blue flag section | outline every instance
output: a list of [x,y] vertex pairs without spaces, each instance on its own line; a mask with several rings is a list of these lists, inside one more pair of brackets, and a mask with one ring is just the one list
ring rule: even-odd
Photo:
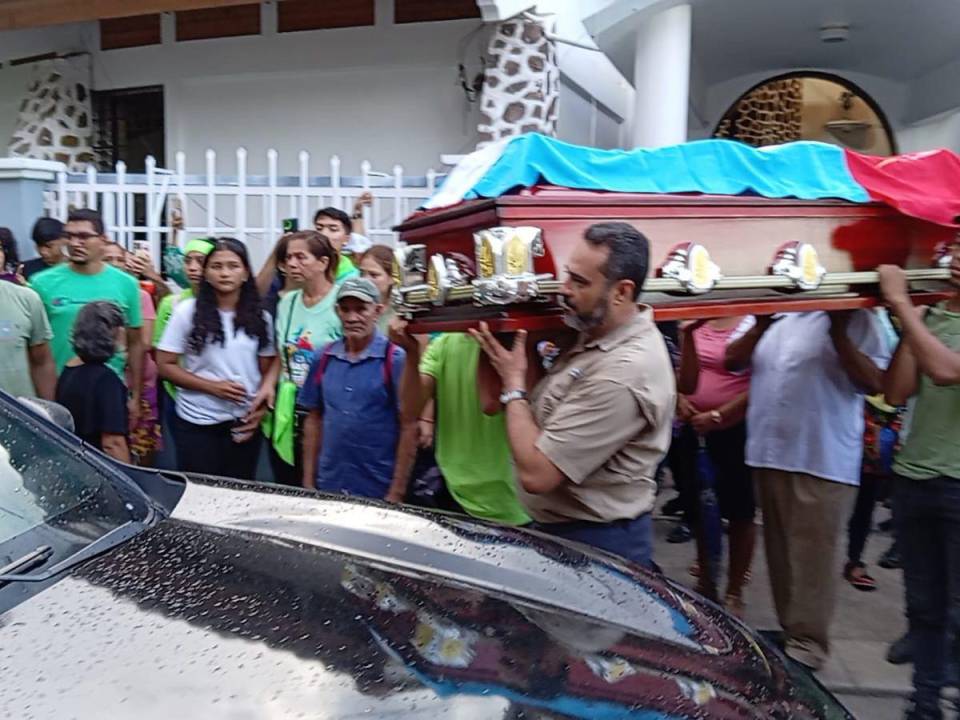
[[453,171],[437,196],[427,207],[451,204],[463,199],[499,196],[519,188],[548,184],[577,189],[646,193],[697,193],[727,195],[753,194],[771,198],[791,198],[808,199],[833,198],[862,203],[871,201],[867,191],[852,176],[847,166],[844,149],[820,142],[798,142],[758,149],[734,141],[714,139],[697,141],[657,149],[605,150],[574,145],[538,134],[524,134],[470,156],[461,164],[470,169],[469,173]]

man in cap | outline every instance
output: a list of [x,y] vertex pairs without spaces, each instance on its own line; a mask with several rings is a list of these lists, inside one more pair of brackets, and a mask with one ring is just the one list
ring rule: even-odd
[[350,277],[343,281],[338,291],[336,309],[343,327],[343,338],[328,345],[316,355],[297,402],[309,412],[303,431],[303,487],[399,502],[403,500],[416,446],[416,424],[402,419],[400,414],[399,387],[406,356],[404,350],[390,342],[377,328],[377,321],[383,310],[378,289],[368,278]]

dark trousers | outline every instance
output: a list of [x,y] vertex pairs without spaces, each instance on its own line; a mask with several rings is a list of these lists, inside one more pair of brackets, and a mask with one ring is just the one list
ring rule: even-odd
[[960,629],[960,480],[943,477],[919,481],[896,477],[895,499],[906,590],[906,600],[914,664],[914,701],[924,709],[937,707],[945,676],[948,654],[957,652],[956,644],[948,639]]
[[302,445],[304,421],[307,415],[306,411],[297,410],[295,416],[294,441],[294,465],[287,464],[279,455],[271,444],[268,449],[268,456],[275,483],[289,486],[302,487],[303,469],[303,456]]
[[183,471],[243,479],[253,479],[256,469],[261,439],[260,432],[255,432],[250,440],[242,443],[233,442],[230,431],[233,423],[228,422],[211,425],[196,425],[175,415],[173,427],[174,440],[176,447],[179,469]]
[[652,568],[652,524],[650,512],[636,518],[613,521],[608,523],[596,523],[584,521],[578,521],[558,523],[534,523],[530,526],[537,530],[566,539],[595,547],[620,556],[646,568]]
[[861,480],[857,493],[854,509],[848,524],[848,561],[855,564],[861,562],[862,555],[873,524],[873,516],[876,503],[879,497],[881,488],[887,479],[882,476],[871,473],[865,473],[861,475]]
[[[715,489],[722,517],[729,520],[752,520],[756,513],[756,503],[752,473],[745,463],[746,423],[741,424],[705,435],[707,452],[715,473]],[[667,457],[681,501],[683,512],[683,521],[693,529],[698,524],[701,484],[697,469],[698,436],[691,426],[683,425],[673,439]]]

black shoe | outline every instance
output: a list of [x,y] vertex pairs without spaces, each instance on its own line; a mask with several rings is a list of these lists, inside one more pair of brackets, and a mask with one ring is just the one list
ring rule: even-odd
[[896,665],[906,664],[912,662],[912,650],[909,633],[902,636],[890,645],[886,657],[887,662]]
[[661,513],[666,516],[677,516],[681,514],[683,510],[680,496],[678,495],[664,503]]
[[669,543],[676,544],[688,542],[693,538],[693,534],[687,525],[679,522],[667,536],[666,541]]
[[899,550],[896,545],[892,545],[881,557],[878,562],[878,566],[885,569],[900,569],[902,566],[901,556]]

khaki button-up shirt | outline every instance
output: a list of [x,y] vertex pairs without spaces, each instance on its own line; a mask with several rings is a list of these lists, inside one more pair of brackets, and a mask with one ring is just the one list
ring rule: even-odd
[[656,492],[655,473],[669,446],[676,401],[675,376],[664,340],[655,325],[650,307],[642,306],[636,319],[599,339],[584,343],[584,338],[559,360],[531,394],[531,407],[542,433],[535,444],[566,477],[564,482],[551,492],[540,494],[522,493],[521,498],[534,520],[546,523],[580,520],[603,522],[635,518],[652,509]]

